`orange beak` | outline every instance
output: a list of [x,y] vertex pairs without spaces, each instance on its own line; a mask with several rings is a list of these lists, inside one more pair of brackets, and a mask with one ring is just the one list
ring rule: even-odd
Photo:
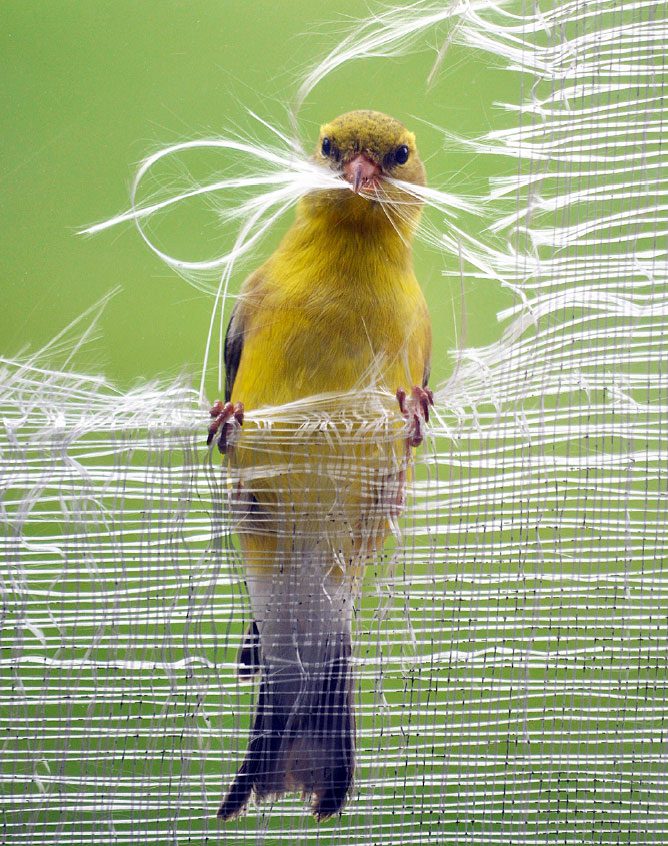
[[352,159],[344,164],[343,169],[344,178],[351,183],[354,192],[359,194],[362,189],[371,187],[376,179],[380,174],[381,170],[379,166],[362,153],[359,153]]

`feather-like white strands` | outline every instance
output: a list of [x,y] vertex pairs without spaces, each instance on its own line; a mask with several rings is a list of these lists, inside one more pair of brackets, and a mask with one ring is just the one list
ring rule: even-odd
[[[202,412],[195,392],[182,385],[151,385],[123,395],[105,381],[72,372],[68,357],[82,330],[61,337],[42,357],[2,362],[3,626],[5,831],[11,843],[152,843],[210,839],[232,844],[253,842],[436,843],[660,842],[666,838],[664,733],[668,660],[666,620],[666,293],[664,68],[656,50],[666,30],[666,6],[655,2],[572,2],[533,11],[516,4],[417,4],[382,14],[307,77],[300,98],[339,63],[370,54],[395,55],[457,11],[461,24],[453,36],[526,75],[525,96],[506,106],[519,125],[470,142],[477,152],[506,155],[519,163],[518,177],[498,177],[481,203],[511,196],[516,208],[500,210],[492,228],[507,239],[507,249],[489,248],[447,226],[443,245],[461,257],[465,278],[499,279],[519,295],[495,345],[459,351],[453,378],[437,392],[437,413],[393,559],[369,578],[371,595],[358,611],[359,757],[357,792],[345,816],[319,828],[302,823],[302,804],[289,798],[269,811],[270,834],[257,811],[221,832],[212,816],[221,788],[221,768],[246,730],[250,697],[241,692],[232,667],[244,607],[226,507],[226,479],[202,456]],[[262,173],[249,169],[269,192],[263,217],[252,199],[239,218],[248,228],[236,254],[279,212],[295,201],[303,184],[319,178],[289,145]],[[269,410],[255,422],[269,431],[286,418],[326,437],[343,436],[322,397],[319,404]],[[391,397],[373,396],[356,413],[381,438]]]

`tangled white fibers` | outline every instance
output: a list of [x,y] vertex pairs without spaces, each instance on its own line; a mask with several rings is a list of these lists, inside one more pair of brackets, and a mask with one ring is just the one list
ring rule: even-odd
[[[253,692],[236,677],[236,650],[248,621],[244,586],[234,542],[233,475],[204,450],[204,392],[183,384],[150,384],[122,394],[104,379],[74,372],[71,357],[95,324],[91,313],[34,356],[1,361],[3,540],[2,602],[3,826],[10,843],[460,843],[657,843],[667,837],[665,732],[668,655],[666,544],[666,372],[668,333],[665,73],[666,5],[658,0],[553,0],[539,7],[513,2],[414,3],[370,17],[306,76],[294,100],[291,133],[276,132],[273,148],[239,138],[197,140],[170,146],[144,160],[134,179],[128,211],[85,230],[90,233],[133,220],[146,244],[187,280],[214,295],[206,358],[218,344],[231,272],[307,191],[349,187],[310,159],[296,133],[298,109],[323,76],[362,56],[392,57],[437,41],[436,72],[453,40],[485,55],[518,80],[516,101],[499,105],[516,125],[456,143],[515,166],[493,178],[486,196],[468,197],[410,186],[416,199],[441,211],[444,225],[421,231],[428,244],[455,255],[453,275],[508,286],[516,298],[493,345],[458,350],[451,377],[435,389],[435,414],[418,457],[404,515],[392,514],[394,540],[368,574],[354,615],[358,763],[354,795],[343,815],[320,825],[305,817],[301,800],[291,796],[220,827],[214,812],[245,745]],[[249,414],[248,447],[261,450],[288,437],[296,448],[345,439],[356,445],[394,436],[401,419],[391,396],[371,391],[363,396],[321,397]],[[198,260],[174,256],[153,238],[147,223],[197,195],[210,198],[222,224],[235,226],[233,247]],[[153,168],[167,158],[204,148],[223,157],[222,175],[140,198]],[[489,240],[468,233],[460,217],[485,211]],[[324,467],[344,485],[367,464],[355,466]]]

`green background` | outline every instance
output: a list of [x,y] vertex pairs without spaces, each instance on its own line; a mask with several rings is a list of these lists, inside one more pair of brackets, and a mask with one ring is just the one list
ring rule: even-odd
[[[75,367],[102,373],[122,390],[155,378],[189,374],[197,385],[213,299],[190,286],[149,251],[131,223],[85,238],[76,231],[127,209],[130,180],[140,159],[166,145],[195,138],[223,136],[237,130],[274,143],[271,135],[246,114],[249,108],[286,129],[287,107],[304,73],[369,11],[365,2],[314,3],[300,2],[79,2],[6,3],[0,12],[3,134],[0,169],[2,183],[0,353],[11,356],[26,347],[35,351],[109,291],[121,286],[103,314],[97,339],[78,354]],[[210,813],[244,747],[251,690],[219,694],[217,670],[195,670],[197,681],[208,690],[207,710],[214,714],[212,750],[205,756],[195,748],[186,713],[191,682],[171,698],[159,673],[130,678],[131,702],[107,704],[90,693],[125,683],[114,676],[88,678],[86,670],[61,670],[43,678],[28,667],[31,684],[74,691],[71,705],[42,706],[34,696],[34,711],[52,719],[43,737],[26,740],[24,711],[14,721],[17,754],[51,763],[51,773],[64,772],[69,792],[83,775],[88,791],[97,776],[127,779],[112,791],[119,808],[112,813],[116,830],[141,842],[164,842],[173,816],[182,839],[192,825],[198,843],[202,826],[220,839],[246,836],[254,843],[259,819],[253,814],[226,831],[218,828]],[[423,51],[401,59],[355,61],[318,85],[300,113],[301,134],[310,147],[321,123],[350,108],[376,108],[394,115],[415,130],[432,185],[475,197],[486,193],[488,174],[510,172],[514,162],[493,160],[447,146],[439,127],[467,136],[479,135],[502,121],[494,101],[518,97],[508,80],[483,56],[452,46],[436,84],[428,90],[426,80],[447,29],[428,34]],[[145,557],[138,564],[132,556],[132,520],[157,532],[165,505],[182,502],[178,479],[160,477],[160,457],[148,457],[133,444],[133,463],[150,469],[153,500],[122,496],[125,576],[119,582],[141,592],[127,603],[113,572],[88,583],[78,571],[58,572],[63,591],[107,591],[118,603],[118,633],[108,630],[95,655],[123,659],[125,642],[133,645],[130,657],[150,659],[172,649],[178,657],[201,636],[216,663],[226,658],[224,680],[233,679],[232,665],[243,622],[238,586],[216,585],[216,600],[228,609],[226,623],[219,608],[217,628],[205,616],[193,633],[185,635],[186,586],[201,564],[186,542],[175,545],[188,561]],[[447,352],[458,344],[478,345],[498,337],[495,312],[512,300],[495,282],[461,283],[442,274],[457,269],[457,258],[418,244],[415,261],[434,319],[433,383],[446,376],[452,364]],[[382,814],[371,798],[340,823],[345,831],[385,830],[405,814],[401,780],[424,765],[419,730],[411,757],[404,746],[404,705],[427,708],[425,721],[439,720],[430,694],[431,675],[418,673],[408,679],[393,676],[385,680],[386,711],[367,720],[358,744],[365,761],[388,761],[397,784],[384,791]],[[27,838],[26,819],[53,838],[70,826],[87,831],[99,824],[88,802],[66,793],[55,798],[54,810],[45,813],[31,778],[26,783],[26,804],[15,803],[8,821]],[[192,257],[221,241],[211,225],[182,213],[168,234],[172,252]],[[156,806],[167,778],[189,770],[206,776],[210,799],[204,805],[198,796],[177,809]],[[306,838],[317,832],[295,796],[286,815],[269,814],[270,831],[294,831],[298,820]],[[383,641],[388,661],[401,649],[402,627],[389,619]],[[86,637],[85,616],[75,604],[69,617],[73,644]],[[78,721],[62,750],[60,722],[66,714]],[[164,629],[154,623],[152,613],[176,605]],[[255,262],[260,263],[281,234],[277,230],[259,250]],[[367,643],[378,653],[379,632],[368,622]],[[441,726],[429,741],[432,756],[441,754]],[[322,842],[337,842],[339,823],[322,831]],[[374,702],[370,679],[362,679],[364,703]],[[94,600],[89,614],[106,614],[105,599]],[[468,218],[462,224],[474,233],[487,221]],[[371,615],[380,599],[371,591],[364,614]],[[436,827],[436,817],[425,810],[416,820]],[[59,657],[68,639],[52,631]],[[59,530],[76,538],[80,527],[64,523]],[[232,279],[235,290],[251,262]],[[414,830],[414,821],[407,815],[401,830]],[[211,399],[217,392],[213,377],[206,386]],[[194,497],[192,507],[195,518],[204,506]],[[430,225],[442,227],[439,214],[430,214]],[[155,782],[156,794],[136,786]],[[45,608],[37,598],[34,613],[41,616]],[[91,764],[79,756],[100,752]],[[432,802],[432,786],[419,800]],[[159,715],[153,700],[165,696]]]
[[[147,249],[129,223],[91,237],[77,236],[77,230],[125,210],[133,171],[140,159],[169,143],[242,131],[260,140],[271,136],[245,112],[249,108],[286,129],[286,109],[304,73],[370,12],[365,2],[322,3],[213,0],[206,2],[54,2],[4,3],[0,12],[3,142],[0,146],[0,176],[3,198],[0,210],[2,308],[0,312],[0,353],[11,356],[27,346],[34,351],[114,287],[122,288],[105,310],[98,339],[77,358],[77,367],[102,373],[122,389],[154,377],[187,373],[198,383],[212,298],[190,287]],[[491,166],[497,174],[514,166],[445,146],[439,127],[467,136],[477,135],[506,120],[493,103],[518,97],[510,76],[491,67],[489,58],[453,45],[432,88],[425,81],[446,28],[425,36],[423,50],[401,59],[368,59],[348,64],[318,85],[300,113],[300,130],[310,149],[321,123],[352,108],[376,108],[395,115],[415,130],[432,185],[467,195],[483,195]],[[447,351],[458,345],[477,345],[497,338],[496,310],[512,301],[494,282],[464,283],[442,277],[442,271],[457,269],[455,258],[418,244],[415,260],[435,322],[434,374],[439,380],[451,369]],[[182,256],[197,257],[211,231],[181,215],[178,237],[168,246]],[[261,246],[253,263],[261,263],[279,232]],[[234,275],[233,290],[239,286],[248,267]],[[210,397],[217,392],[213,377],[206,385]],[[473,232],[481,223],[471,220],[462,223]]]
[[[23,763],[10,771],[8,819],[18,842],[62,842],[82,830],[113,842],[258,842],[257,833],[266,822],[276,842],[479,842],[493,830],[499,842],[645,842],[664,837],[665,593],[659,564],[651,556],[665,539],[656,492],[661,484],[660,403],[647,413],[647,430],[658,434],[644,460],[645,419],[566,384],[546,399],[573,408],[573,434],[547,422],[531,445],[510,429],[493,442],[489,466],[476,463],[477,438],[443,448],[422,495],[422,506],[446,529],[435,536],[407,514],[407,537],[412,545],[392,582],[370,575],[362,619],[356,629],[361,657],[387,657],[379,709],[374,669],[360,674],[361,793],[340,822],[319,830],[292,796],[283,809],[218,828],[211,814],[245,745],[250,693],[235,687],[233,662],[243,623],[242,584],[217,578],[223,563],[232,574],[232,549],[215,548],[202,560],[209,545],[209,499],[217,479],[184,433],[183,457],[157,436],[150,451],[134,431],[114,443],[119,472],[97,474],[91,487],[84,472],[68,498],[57,437],[48,452],[43,438],[16,452],[25,488],[9,504],[10,517],[31,497],[37,500],[22,536],[36,542],[18,556],[30,578],[13,605],[20,616],[26,597],[50,640],[42,650],[8,617],[18,652],[73,657],[78,644],[96,643],[96,658],[113,657],[105,672],[77,664],[20,668],[33,700],[9,711],[6,747]],[[111,290],[121,286],[100,320],[101,333],[79,356],[77,367],[102,372],[122,389],[157,377],[189,373],[198,382],[212,299],[187,285],[144,246],[131,224],[79,238],[76,230],[125,210],[134,167],[146,154],[178,141],[244,131],[268,139],[246,108],[286,127],[286,107],[304,73],[368,12],[367,3],[209,2],[10,2],[0,4],[0,353],[11,356],[28,345],[33,351]],[[522,99],[521,79],[496,67],[491,56],[453,45],[434,86],[424,83],[448,28],[425,34],[422,51],[397,59],[358,61],[336,71],[312,93],[299,118],[304,139],[316,139],[318,124],[352,107],[380,108],[405,121],[416,133],[432,186],[484,197],[488,176],[514,172],[517,162],[476,155],[445,143],[442,128],[469,138],[517,121],[494,103]],[[435,323],[434,380],[445,378],[457,345],[476,346],[498,338],[496,312],[513,301],[495,282],[457,282],[455,258],[418,244],[415,257]],[[602,311],[606,331],[620,331],[603,377],[614,384],[640,365],[641,335],[623,334],[627,323]],[[161,674],[117,669],[124,658],[211,656],[211,664],[179,675],[177,690]],[[220,238],[212,225],[181,215],[168,233],[175,253],[194,255]],[[110,460],[93,439],[71,446],[84,467]],[[555,217],[555,226],[601,214],[600,199]],[[187,512],[186,539],[170,537],[165,546],[144,539],[161,539],[174,525],[164,515]],[[661,387],[658,334],[648,357],[648,385]],[[409,622],[422,660],[402,667]],[[124,516],[110,529],[93,493]],[[46,803],[37,777],[63,774]],[[47,544],[60,531],[68,570]],[[486,663],[487,648],[505,647],[508,659]],[[464,219],[466,230],[483,231],[488,219]],[[255,257],[260,263],[281,233],[275,231]],[[577,243],[566,257],[597,256]],[[556,360],[528,375],[556,375]],[[588,12],[582,31],[604,25]],[[90,570],[79,549],[97,550]],[[58,471],[44,497],[51,460]],[[208,695],[201,710],[193,696],[201,688]],[[163,796],[178,797],[178,807],[160,805]],[[196,727],[212,744],[202,753]]]

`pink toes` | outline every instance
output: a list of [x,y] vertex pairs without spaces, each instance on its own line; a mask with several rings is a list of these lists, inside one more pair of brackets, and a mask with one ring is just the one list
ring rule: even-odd
[[409,434],[407,439],[410,447],[418,447],[424,439],[425,423],[429,421],[429,407],[434,404],[432,391],[428,388],[422,388],[414,385],[409,398],[402,387],[397,390],[396,395],[401,412],[409,422]]
[[207,441],[209,447],[218,434],[218,448],[221,454],[225,454],[231,446],[231,436],[242,426],[244,418],[244,406],[241,402],[234,403],[228,402],[224,404],[221,400],[217,400],[211,408],[209,413],[213,419],[209,427]]

